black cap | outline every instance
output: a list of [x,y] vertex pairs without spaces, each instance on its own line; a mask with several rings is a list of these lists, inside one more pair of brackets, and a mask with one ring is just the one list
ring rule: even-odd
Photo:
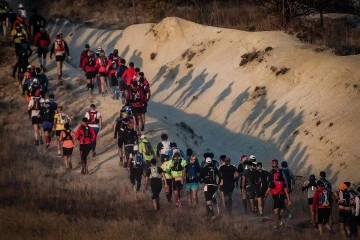
[[85,44],[85,48],[90,48],[89,44]]

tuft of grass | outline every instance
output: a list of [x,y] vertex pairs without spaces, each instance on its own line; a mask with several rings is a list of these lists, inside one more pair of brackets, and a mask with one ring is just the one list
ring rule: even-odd
[[158,53],[154,53],[154,52],[150,54],[150,59],[153,60],[156,58],[157,54]]
[[252,94],[252,99],[256,99],[262,97],[260,96],[265,96],[267,93],[266,87],[264,86],[256,86],[253,93]]
[[271,65],[270,70],[276,74],[276,76],[283,75],[287,73],[290,69],[290,68],[283,67],[279,68],[274,66],[272,66]]
[[259,57],[260,51],[254,50],[252,52],[246,53],[241,56],[242,59],[239,65],[242,66],[244,66]]

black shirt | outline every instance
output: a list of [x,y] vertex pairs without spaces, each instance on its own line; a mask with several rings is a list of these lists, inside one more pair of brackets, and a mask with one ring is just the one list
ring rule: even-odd
[[230,165],[222,165],[219,170],[223,179],[223,185],[227,185],[234,186],[235,184],[235,177],[234,175],[237,171],[236,167],[232,165],[228,164]]

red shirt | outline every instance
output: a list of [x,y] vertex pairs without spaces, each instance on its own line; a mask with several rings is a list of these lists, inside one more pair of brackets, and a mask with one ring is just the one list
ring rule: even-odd
[[[313,207],[314,209],[319,208],[323,209],[324,208],[331,208],[331,206],[330,205],[326,206],[324,206],[320,204],[319,203],[320,198],[321,196],[321,192],[326,189],[325,187],[321,187],[317,189],[314,195],[313,202]],[[330,201],[330,199],[327,200]],[[330,193],[329,194],[330,196]]]
[[125,70],[122,76],[123,81],[129,86],[132,82],[135,75],[136,75],[135,70],[133,67],[129,67],[129,68]]
[[83,61],[87,56],[89,50],[87,49],[86,49],[82,51],[80,57],[79,67],[82,69],[83,69],[83,65],[84,61]]
[[[137,108],[142,107],[146,101],[146,98],[142,90],[138,87],[131,87],[131,89],[132,90],[128,91],[128,99],[131,106]],[[139,98],[138,101],[135,101],[134,97],[138,97]]]
[[[76,134],[76,139],[78,139],[81,145],[82,144],[91,144],[91,143],[96,141],[96,134],[93,128],[89,126],[87,125],[89,124],[83,124],[77,129]],[[84,135],[84,131],[83,127],[87,127],[85,126],[89,127],[91,137],[85,137]]]
[[[98,70],[98,72],[105,73],[107,72],[107,68],[109,60],[107,57],[98,57],[100,58],[97,58],[96,62],[96,66]],[[106,61],[106,65],[103,65],[102,60],[102,58],[103,58],[107,59],[104,61]]]
[[46,32],[39,32],[35,35],[34,40],[34,45],[37,47],[46,47],[50,45],[51,43],[51,41],[48,33]]
[[[81,67],[83,71],[88,72],[96,72],[97,70],[97,68],[96,64],[93,66],[89,66],[88,63],[89,56],[86,56],[83,60],[82,66]],[[96,63],[96,59],[94,56],[95,61]]]

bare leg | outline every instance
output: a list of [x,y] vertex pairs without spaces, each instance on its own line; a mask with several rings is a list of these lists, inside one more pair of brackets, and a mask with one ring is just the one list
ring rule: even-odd
[[193,206],[196,207],[198,201],[197,194],[197,192],[199,191],[196,190],[192,191],[191,195],[192,193],[192,198]]
[[311,218],[311,224],[314,225],[315,225],[315,214],[313,210],[313,206],[311,205],[309,205],[310,214]]
[[264,204],[263,206],[264,203],[263,198],[259,197],[261,198],[257,198],[259,212],[262,217],[263,214],[263,210]]
[[187,195],[189,207],[192,207],[192,201],[191,196],[192,198],[191,194],[192,196],[192,191],[190,190],[191,191],[187,191]]
[[36,141],[40,140],[39,139],[39,131],[38,124],[34,124],[33,126],[34,130],[34,136]]
[[322,235],[323,237],[323,227],[321,223],[319,223],[318,226],[319,232],[321,237]]

